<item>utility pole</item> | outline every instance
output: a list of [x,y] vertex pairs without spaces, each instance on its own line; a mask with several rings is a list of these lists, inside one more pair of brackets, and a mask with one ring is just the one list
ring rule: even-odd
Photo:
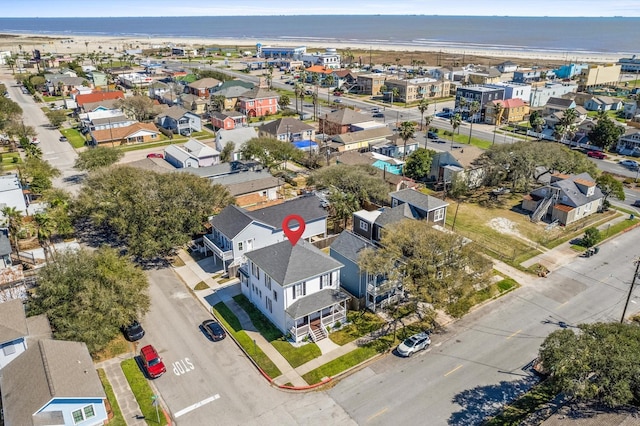
[[640,261],[636,260],[635,262],[636,266],[633,278],[627,297],[622,315],[620,321],[621,324],[624,323],[624,318],[625,320],[626,313],[630,300],[636,280],[640,266]]

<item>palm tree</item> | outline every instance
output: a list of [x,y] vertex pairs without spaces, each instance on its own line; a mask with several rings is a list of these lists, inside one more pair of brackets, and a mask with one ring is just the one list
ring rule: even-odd
[[335,78],[333,74],[330,74],[325,77],[324,81],[325,85],[327,88],[327,102],[330,102],[331,87],[333,87],[335,83]]
[[13,76],[14,73],[15,75],[14,68],[16,64],[16,60],[13,54],[6,59],[6,63],[10,68]]
[[504,108],[501,102],[497,102],[495,105],[494,110],[494,133],[493,137],[492,146],[495,142],[495,141],[497,130],[498,125],[500,124],[502,120],[502,116],[504,109]]
[[577,117],[577,113],[574,108],[569,108],[563,112],[563,116],[559,121],[557,126],[564,132],[560,136],[560,141],[566,139],[566,135],[569,130],[574,124]]
[[478,101],[474,101],[470,104],[469,109],[470,128],[469,135],[468,144],[471,144],[471,141],[473,124],[475,120],[475,114],[477,114],[480,110],[480,104]]
[[218,111],[222,112],[225,108],[226,97],[223,95],[213,95],[211,99],[211,103],[213,107],[217,109]]
[[464,111],[468,103],[466,98],[462,97],[461,97],[458,102],[459,113],[461,114],[461,117],[464,116]]
[[294,92],[296,103],[296,112],[298,112],[299,111],[298,106],[298,98],[302,95],[304,94],[304,85],[301,83],[299,82],[295,84],[294,88]]
[[417,107],[421,114],[421,119],[420,130],[423,131],[423,124],[424,114],[427,110],[429,106],[429,102],[428,99],[424,98],[422,99],[421,99]]
[[36,145],[32,143],[28,142],[27,143],[23,143],[23,147],[27,158],[34,158],[41,159],[43,154],[42,150]]
[[539,135],[538,140],[542,140],[541,133],[542,129],[545,124],[545,121],[538,111],[534,111],[530,116],[529,121],[531,126]]
[[562,125],[559,121],[554,127],[554,132],[553,134],[557,142],[562,142],[566,132],[566,126]]
[[19,252],[18,239],[18,234],[21,228],[23,218],[22,216],[22,212],[14,207],[4,207],[1,211],[7,221],[7,226],[9,231],[10,237],[13,241],[13,246],[17,254]]
[[[432,115],[427,115],[429,116],[424,117],[424,123],[427,130],[428,131],[431,121],[432,123],[433,117]],[[428,138],[425,138],[425,150],[427,147],[427,142]]]
[[393,87],[391,91],[391,104],[393,107],[393,102],[394,98],[400,97],[399,96],[399,90],[397,87]]
[[318,95],[317,90],[316,92],[312,93],[311,98],[312,96],[312,101],[314,108],[314,120],[317,120],[318,116],[317,112],[318,108]]
[[45,213],[37,213],[34,218],[38,228],[37,233],[38,241],[42,248],[45,256],[45,262],[49,262],[50,248],[51,244],[50,243],[51,238],[54,233],[56,227],[54,221]]
[[459,113],[455,113],[450,119],[450,123],[452,127],[451,144],[451,149],[453,149],[454,137],[455,132],[460,126],[462,121],[462,117]]
[[405,121],[400,124],[398,136],[402,139],[404,143],[403,148],[403,161],[405,160],[407,151],[406,147],[407,141],[413,137],[415,132],[415,123],[411,121]]

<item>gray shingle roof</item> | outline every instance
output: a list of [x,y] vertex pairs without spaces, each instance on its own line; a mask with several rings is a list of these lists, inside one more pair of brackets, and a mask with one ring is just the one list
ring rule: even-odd
[[226,99],[230,99],[237,98],[246,93],[250,88],[245,87],[241,86],[232,86],[228,87],[215,91],[211,96],[216,96],[220,95],[225,97]]
[[321,205],[321,201],[315,194],[310,194],[286,201],[283,203],[248,212],[246,213],[258,221],[269,225],[278,230],[282,229],[282,222],[287,215],[294,214],[300,215],[306,222],[310,222],[316,220],[327,217],[327,212]]
[[189,111],[184,108],[180,106],[172,106],[170,107],[165,109],[160,115],[161,116],[168,116],[176,120],[177,120],[183,117]]
[[372,243],[348,230],[345,230],[336,238],[330,246],[331,251],[334,251],[357,264],[360,253],[367,248],[376,248]]
[[[581,174],[569,177],[569,178],[554,182],[550,186],[559,188],[561,193],[558,202],[565,205],[573,207],[578,207],[603,197],[601,190],[596,185],[593,195],[588,197],[583,193],[580,190],[575,182],[577,180],[583,180],[591,182],[594,182],[593,178],[587,173],[581,173]],[[546,194],[542,194],[543,187],[531,192],[534,194],[544,198]],[[563,200],[563,196],[567,196],[567,200]]]
[[259,87],[254,88],[244,92],[240,97],[250,99],[262,99],[275,98],[279,98],[279,93],[263,88]]
[[393,208],[384,208],[379,216],[375,219],[375,224],[379,225],[383,227],[395,223],[397,223],[404,219],[409,218],[417,219],[409,204],[405,203],[400,205]]
[[306,296],[291,304],[285,311],[291,318],[296,319],[305,316],[349,299],[349,296],[345,293],[338,290],[328,288]]
[[286,240],[281,242],[246,253],[246,256],[269,276],[283,287],[304,281],[340,268],[344,265],[302,239],[293,247],[290,241]]
[[219,214],[212,218],[210,222],[213,228],[215,228],[229,239],[232,239],[250,224],[254,220],[249,216],[248,216],[245,210],[233,205],[229,205],[222,210]]
[[392,199],[394,198],[401,202],[407,203],[428,212],[440,208],[447,206],[449,203],[434,197],[422,193],[412,189],[405,189],[389,193]]
[[242,182],[230,183],[214,182],[216,183],[220,183],[226,186],[232,196],[236,197],[253,193],[259,191],[265,190],[278,187],[280,182],[274,176],[268,176],[266,177]]
[[296,118],[285,117],[280,119],[279,119],[263,125],[259,127],[259,130],[270,134],[274,136],[282,134],[286,134],[288,132],[293,133],[297,133],[309,130],[314,130],[314,127],[307,124]]
[[22,299],[14,299],[0,304],[0,343],[8,342],[28,335],[28,330],[25,311]]
[[326,121],[328,122],[342,124],[340,125],[354,124],[371,121],[370,117],[360,113],[358,113],[353,110],[349,108],[343,108],[331,113],[326,116]]
[[85,344],[80,342],[49,340],[41,340],[36,344],[32,345],[23,353],[4,368],[2,377],[0,381],[2,390],[3,408],[6,425],[31,425],[40,420],[41,415],[33,416],[33,414],[54,398],[106,398],[105,394],[89,353]]
[[364,141],[369,140],[379,140],[384,141],[387,137],[392,135],[392,131],[387,127],[378,127],[380,128],[375,128],[341,134],[334,137],[333,141],[340,143],[346,144]]

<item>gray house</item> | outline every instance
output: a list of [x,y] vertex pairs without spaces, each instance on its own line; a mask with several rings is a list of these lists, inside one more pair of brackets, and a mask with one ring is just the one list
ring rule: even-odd
[[202,131],[202,125],[201,120],[198,115],[179,106],[171,106],[158,115],[157,120],[158,125],[175,133],[185,135],[189,135],[193,132]]
[[322,201],[316,195],[308,195],[286,201],[282,203],[256,210],[250,211],[231,205],[222,210],[219,214],[211,219],[212,232],[203,237],[205,249],[212,252],[214,256],[222,262],[225,271],[229,271],[230,276],[235,276],[238,267],[244,263],[245,253],[286,240],[282,225],[283,220],[289,215],[294,214],[300,215],[305,220],[305,230],[301,238],[309,241],[313,238],[324,238],[326,234],[326,224],[327,212],[321,205]]

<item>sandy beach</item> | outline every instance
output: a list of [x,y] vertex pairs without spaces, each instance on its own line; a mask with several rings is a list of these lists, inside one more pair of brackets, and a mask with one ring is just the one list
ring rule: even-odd
[[418,45],[378,44],[337,43],[333,41],[326,44],[315,41],[308,41],[304,43],[279,40],[221,39],[199,38],[160,38],[97,36],[54,34],[12,34],[2,33],[0,37],[0,50],[9,50],[16,53],[21,45],[24,52],[39,48],[42,53],[71,54],[89,53],[93,51],[118,54],[116,53],[131,49],[149,49],[169,46],[200,47],[217,46],[238,47],[242,50],[255,51],[255,44],[259,42],[264,45],[291,46],[305,45],[308,51],[321,50],[331,47],[341,50],[364,51],[429,52],[462,57],[483,57],[527,60],[534,61],[607,63],[617,62],[623,54],[608,54],[593,52],[568,52],[520,50],[480,49],[474,47],[469,49]]

